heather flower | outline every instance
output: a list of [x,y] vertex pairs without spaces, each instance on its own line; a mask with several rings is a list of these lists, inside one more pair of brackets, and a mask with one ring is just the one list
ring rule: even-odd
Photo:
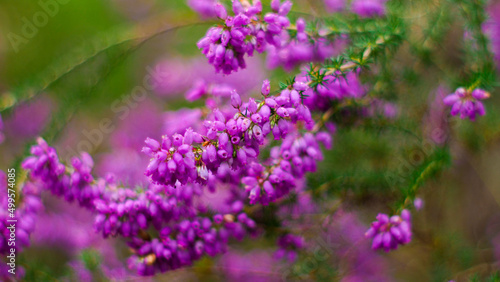
[[423,200],[420,198],[416,198],[414,201],[414,206],[416,210],[421,210],[424,204]]
[[[35,185],[29,182],[24,183],[22,188],[16,191],[22,191],[22,196],[21,200],[17,200],[14,213],[14,217],[11,216],[11,211],[9,205],[7,188],[12,188],[7,186],[7,176],[4,172],[0,170],[0,190],[4,191],[0,197],[0,252],[3,255],[7,255],[11,253],[11,249],[15,248],[17,255],[24,249],[30,246],[30,237],[35,228],[35,225],[37,221],[38,214],[43,207],[40,197],[40,192]],[[9,243],[9,239],[12,238],[11,233],[14,232],[16,241],[14,247]],[[12,229],[10,220],[16,220],[14,229]],[[22,271],[16,272],[19,276],[17,277],[22,277]]]
[[246,68],[245,55],[252,56],[255,51],[262,53],[268,44],[279,46],[281,44],[278,36],[283,30],[289,26],[289,22],[286,17],[292,5],[290,1],[286,1],[280,5],[279,2],[273,4],[275,8],[280,8],[273,13],[269,13],[262,17],[262,5],[260,1],[255,1],[252,6],[248,2],[242,3],[238,1],[233,1],[233,6],[234,16],[227,16],[227,12],[222,5],[217,5],[217,13],[223,24],[210,28],[204,37],[198,42],[197,46],[207,58],[210,64],[214,65],[215,69],[217,73],[221,72],[225,74],[230,74],[240,69]]
[[460,87],[453,93],[447,96],[443,100],[444,104],[452,107],[451,112],[453,116],[460,114],[460,118],[464,119],[467,117],[471,120],[475,120],[476,116],[479,115],[481,116],[485,114],[485,110],[484,106],[480,100],[486,99],[490,97],[490,93],[484,90],[477,88],[472,91],[472,92],[462,87]]
[[180,221],[175,225],[161,229],[159,238],[145,239],[138,237],[134,238],[127,245],[133,249],[135,254],[128,259],[129,267],[137,269],[139,275],[153,275],[157,272],[163,272],[190,265],[196,260],[205,255],[213,256],[227,251],[227,242],[230,237],[241,239],[244,234],[246,228],[252,228],[245,222],[238,221],[232,216],[226,216],[222,223],[216,223],[209,218],[205,217],[196,217],[191,220],[187,219]]
[[58,156],[54,148],[50,147],[42,138],[37,138],[37,145],[31,147],[32,156],[25,159],[22,163],[22,167],[30,172],[32,178],[40,181],[39,186],[50,191],[55,195],[63,197],[68,201],[77,200],[81,206],[88,208],[92,208],[94,199],[101,197],[104,191],[105,185],[105,179],[94,180],[91,171],[94,164],[92,158],[86,153],[82,153],[80,158],[74,156],[71,160],[73,170],[67,174],[65,165],[59,162]]
[[322,61],[338,53],[343,49],[346,38],[342,37],[337,40],[332,40],[319,36],[310,36],[305,29],[305,23],[303,19],[298,19],[296,25],[297,34],[291,38],[287,30],[290,25],[290,21],[286,16],[290,11],[292,4],[289,0],[282,3],[278,1],[272,1],[271,6],[274,12],[261,15],[262,6],[260,1],[255,1],[253,5],[246,2],[233,1],[233,9],[235,16],[227,16],[227,12],[222,5],[216,5],[220,18],[225,23],[208,29],[206,36],[198,42],[198,47],[207,58],[210,64],[214,65],[217,72],[227,74],[246,68],[245,55],[252,56],[255,50],[259,53],[268,52],[267,64],[271,69],[282,65],[287,71],[301,63],[313,61]]
[[205,97],[213,95],[218,97],[223,96],[227,89],[236,90],[241,94],[245,94],[249,91],[258,87],[264,78],[265,72],[259,58],[253,57],[245,61],[247,68],[229,76],[219,73],[215,73],[212,66],[207,65],[205,61],[200,58],[196,58],[190,61],[174,59],[166,59],[159,62],[152,70],[148,70],[150,73],[154,91],[158,95],[164,97],[171,97],[185,93],[189,99]]
[[412,235],[411,228],[411,216],[409,211],[405,209],[401,213],[401,215],[395,215],[390,217],[385,214],[378,214],[376,220],[371,225],[370,229],[365,233],[365,237],[369,238],[373,238],[372,247],[373,250],[383,249],[387,252],[393,249],[397,249],[399,244],[403,245],[408,244],[411,240]]
[[264,166],[257,162],[253,162],[249,164],[247,172],[241,180],[246,192],[248,193],[249,203],[254,204],[258,203],[266,205],[279,199],[287,195],[297,187],[297,182],[308,172],[314,172],[316,169],[316,162],[323,158],[319,144],[319,142],[325,141],[330,146],[328,137],[322,136],[324,133],[319,134],[319,138],[310,133],[301,135],[296,132],[292,132],[283,141],[281,146],[277,147],[271,148],[271,157],[268,162],[270,166]]
[[[292,99],[293,95],[297,95],[307,89],[307,85],[297,84],[298,90],[291,87],[283,90],[279,96],[267,97],[258,104],[251,97],[247,103],[243,103],[239,94],[233,90],[231,94],[231,104],[238,112],[228,119],[220,110],[215,109],[203,123],[206,129],[206,135],[187,129],[184,135],[176,134],[170,137],[163,136],[161,142],[150,138],[146,139],[146,146],[142,151],[152,159],[145,173],[156,184],[173,186],[179,181],[182,185],[192,181],[206,185],[209,176],[217,171],[222,163],[228,163],[233,169],[245,166],[259,155],[260,148],[265,142],[266,136],[272,132],[276,141],[286,137],[292,125],[300,121],[304,122],[307,129],[312,129],[314,124],[309,109],[300,103],[299,99]],[[267,82],[263,82],[266,89]]]

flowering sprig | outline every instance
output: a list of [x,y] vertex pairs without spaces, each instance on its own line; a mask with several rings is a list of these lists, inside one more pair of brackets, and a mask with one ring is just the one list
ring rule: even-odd
[[461,119],[469,118],[471,120],[475,120],[477,115],[482,116],[486,113],[483,103],[480,101],[490,97],[490,93],[482,89],[477,88],[471,91],[464,88],[460,87],[453,93],[447,96],[443,100],[444,104],[451,106],[451,115],[455,116],[459,114]]
[[39,180],[42,188],[51,191],[53,194],[63,198],[68,201],[77,200],[82,207],[93,209],[93,200],[103,197],[106,183],[106,179],[99,179],[95,180],[91,174],[94,163],[91,157],[88,153],[82,153],[80,158],[75,157],[71,159],[72,166],[68,169],[60,162],[55,149],[49,146],[43,138],[37,138],[37,145],[32,146],[31,151],[32,156],[25,159],[22,164],[22,168],[30,171],[32,178]]
[[206,184],[210,173],[215,173],[222,163],[226,163],[234,169],[247,165],[250,160],[259,156],[260,148],[265,142],[267,135],[273,133],[275,141],[287,136],[292,124],[303,121],[306,127],[311,128],[314,124],[309,109],[301,103],[300,93],[308,89],[307,85],[299,82],[282,91],[279,96],[269,96],[269,81],[264,81],[262,89],[263,101],[257,102],[251,97],[247,103],[243,104],[240,95],[234,91],[231,95],[231,104],[237,111],[232,118],[226,119],[223,113],[216,109],[208,119],[203,122],[206,128],[206,134],[202,135],[189,129],[183,135],[175,134],[171,138],[166,136],[162,137],[161,143],[151,138],[147,139],[143,152],[152,158],[145,174],[150,177],[153,183],[157,184],[174,186],[178,182],[185,185],[189,181]]
[[[34,155],[27,158],[21,166],[30,172],[30,181],[34,181],[37,186],[69,201],[77,200],[81,206],[90,210],[96,215],[94,227],[106,237],[120,235],[128,239],[134,253],[129,260],[129,266],[136,269],[140,275],[152,275],[156,272],[162,272],[188,265],[206,254],[211,256],[223,252],[229,238],[242,239],[245,234],[256,227],[255,222],[237,208],[237,214],[228,213],[211,215],[204,205],[194,204],[201,193],[200,186],[190,185],[178,189],[166,187],[152,186],[145,189],[140,188],[132,189],[117,186],[112,175],[102,178],[93,179],[92,174],[93,160],[86,152],[79,158],[73,158],[71,166],[67,167],[59,161],[56,151],[39,137],[38,144],[32,147],[31,151]],[[156,231],[149,234],[151,228]],[[26,223],[31,222],[27,216]],[[156,238],[153,234],[159,234]]]

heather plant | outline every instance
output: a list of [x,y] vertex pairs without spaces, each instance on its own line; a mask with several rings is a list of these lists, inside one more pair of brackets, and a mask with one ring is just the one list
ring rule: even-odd
[[[0,174],[0,232],[1,273],[3,280],[72,280],[87,281],[140,279],[227,280],[282,280],[357,281],[498,279],[496,258],[498,247],[498,187],[495,169],[500,117],[495,110],[498,79],[498,4],[482,0],[401,1],[397,0],[334,0],[316,1],[246,0],[130,1],[135,10],[116,0],[105,8],[97,1],[71,3],[60,7],[54,0],[55,6],[43,2],[44,13],[57,6],[58,12],[50,20],[61,26],[71,21],[69,29],[53,35],[50,24],[35,38],[66,38],[69,45],[81,41],[73,52],[56,42],[17,41],[15,32],[30,30],[29,25],[10,29],[7,37],[14,51],[5,53],[6,84],[0,84],[0,149],[2,162]],[[75,29],[91,17],[86,6],[101,12],[102,23],[89,24],[79,41]],[[74,19],[58,19],[65,8],[85,13]],[[36,51],[39,46],[60,48],[43,53]],[[16,10],[16,4],[5,4],[6,13]],[[37,62],[25,71],[29,58]],[[46,256],[52,258],[56,265],[47,264]],[[40,67],[53,60],[47,70]]]

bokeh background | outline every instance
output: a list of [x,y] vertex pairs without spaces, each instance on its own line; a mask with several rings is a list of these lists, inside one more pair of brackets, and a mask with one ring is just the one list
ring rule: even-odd
[[[328,281],[499,281],[500,250],[500,113],[496,109],[500,104],[499,91],[493,89],[491,98],[486,103],[487,115],[474,122],[448,118],[439,101],[463,82],[465,66],[475,63],[469,51],[475,47],[467,41],[467,29],[454,2],[445,0],[389,1],[389,9],[403,18],[407,29],[406,38],[396,53],[377,64],[364,79],[374,93],[393,100],[398,113],[391,119],[375,121],[337,129],[333,149],[327,152],[318,172],[308,177],[306,186],[313,191],[309,200],[322,208],[298,215],[290,211],[288,219],[309,226],[302,234],[318,252],[301,253],[295,265],[274,259],[274,238],[265,234],[233,244],[226,255],[200,260],[190,267],[149,278],[160,281],[234,281],[298,279]],[[44,9],[36,0],[0,1],[0,99],[5,139],[0,146],[0,170],[18,166],[37,136],[42,136],[67,159],[81,150],[89,151],[96,161],[97,173],[114,172],[130,185],[140,185],[148,180],[142,174],[149,160],[140,153],[144,138],[182,129],[182,121],[172,112],[182,108],[195,119],[201,114],[195,109],[202,104],[186,102],[184,94],[200,80],[224,83],[246,95],[256,95],[264,78],[272,79],[274,89],[278,82],[292,76],[298,70],[268,69],[264,55],[252,57],[246,70],[228,77],[215,74],[195,45],[213,22],[201,19],[183,0],[72,0],[57,2],[57,11],[44,20],[35,16]],[[68,204],[45,193],[43,197],[44,207],[31,238],[31,247],[23,251],[18,263],[25,268],[27,281],[79,280],[83,281],[146,280],[127,270],[128,249],[120,239],[103,239],[93,231],[91,215],[77,206]],[[369,250],[370,243],[362,236],[377,212],[390,212],[400,199],[399,187],[390,181],[392,175],[402,175],[405,181],[411,182],[415,175],[410,172],[425,166],[429,153],[440,151],[447,161],[443,167],[421,185],[417,194],[424,200],[424,207],[413,215],[414,239],[410,244],[388,254]],[[302,16],[309,19],[337,16],[326,11],[320,0],[295,0],[291,18]],[[162,81],[139,102],[129,99],[135,88],[145,85],[144,79],[161,73]],[[103,119],[111,120],[112,131],[98,136],[92,134]],[[487,12],[494,15],[496,3],[489,3]],[[442,136],[433,135],[436,128],[442,129]],[[207,196],[207,201],[216,201],[216,196]]]

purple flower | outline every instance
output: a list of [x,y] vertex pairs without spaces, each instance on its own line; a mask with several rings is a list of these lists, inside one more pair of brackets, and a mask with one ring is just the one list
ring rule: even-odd
[[[216,0],[188,0],[188,3],[189,7],[198,13],[204,18],[212,18],[218,16],[218,12],[219,8],[215,9],[216,5],[221,5],[223,9],[224,7]],[[222,12],[220,11],[219,11],[220,14]]]
[[237,92],[233,90],[231,93],[231,104],[234,108],[239,109],[241,107],[242,103],[240,96]]
[[488,99],[490,96],[489,92],[478,88],[473,90],[472,92],[462,87],[460,87],[453,93],[447,96],[443,100],[444,104],[451,107],[451,115],[455,116],[456,115],[460,114],[460,118],[464,119],[468,117],[471,120],[475,120],[477,115],[485,115],[485,110],[484,106],[480,100]]
[[429,103],[429,109],[427,114],[423,121],[424,131],[427,137],[437,144],[441,145],[444,144],[447,138],[449,129],[448,128],[448,124],[447,115],[446,111],[447,107],[443,102],[443,100],[449,92],[444,86],[439,86],[436,90],[434,95],[430,95],[428,105]]
[[326,230],[322,234],[321,240],[324,240],[332,250],[335,255],[335,261],[339,261],[333,267],[337,266],[346,275],[342,277],[342,281],[393,281],[389,275],[390,273],[388,264],[385,258],[376,252],[369,249],[370,242],[365,239],[364,234],[366,230],[366,226],[361,222],[356,214],[340,209],[326,219],[323,224]]
[[44,95],[42,97],[38,98],[31,102],[22,104],[15,108],[13,112],[5,121],[5,128],[2,127],[2,122],[0,116],[0,136],[4,128],[9,138],[19,137],[17,138],[32,138],[39,134],[49,120],[52,106],[52,102]]
[[225,8],[222,4],[218,3],[216,3],[213,8],[215,12],[215,15],[219,18],[223,20],[225,20],[227,17],[227,12]]
[[374,116],[379,115],[385,117],[389,119],[393,119],[397,117],[398,113],[398,109],[396,105],[390,102],[373,98],[375,99],[372,99],[371,103],[366,110],[366,114],[369,116]]
[[[342,101],[348,99],[361,99],[366,95],[367,91],[366,86],[362,84],[359,77],[360,73],[357,71],[352,71],[340,76],[339,73],[326,76],[323,85],[319,85],[315,88],[310,88],[304,91],[303,93],[306,98],[303,101],[304,105],[308,106],[309,109],[314,110],[326,111],[331,105],[331,101]],[[308,83],[309,79],[305,71],[296,77],[296,81],[304,83]],[[382,105],[377,112],[390,115],[395,113],[389,109],[386,114],[386,110]],[[374,113],[376,107],[371,111]]]
[[4,127],[1,115],[0,116],[0,144],[3,143],[4,139],[5,141],[5,136],[3,132]]
[[490,47],[497,65],[497,68],[500,67],[500,4],[493,2],[487,7],[486,11],[489,15],[489,17],[483,24],[482,28],[484,32],[489,38]]
[[242,281],[246,282],[257,281],[269,282],[279,280],[282,275],[279,269],[279,265],[277,261],[273,259],[272,255],[270,252],[263,250],[253,250],[249,252],[238,251],[231,248],[227,253],[222,256],[214,267],[214,271],[220,272],[230,280],[233,281]]
[[219,73],[215,73],[212,66],[208,65],[202,58],[197,58],[190,60],[186,59],[182,60],[170,58],[163,60],[156,64],[154,68],[146,68],[150,77],[152,86],[156,94],[165,98],[176,97],[184,93],[191,100],[196,100],[196,98],[221,97],[228,96],[232,90],[236,89],[241,94],[245,94],[259,85],[265,77],[265,71],[261,66],[261,61],[257,58],[249,58],[246,62],[246,69],[230,76]]
[[372,247],[373,250],[383,249],[387,252],[393,249],[397,249],[399,245],[403,245],[408,244],[411,240],[412,235],[411,228],[411,216],[409,211],[405,209],[401,213],[401,215],[395,215],[391,217],[385,214],[378,214],[376,218],[377,220],[372,223],[370,229],[365,234],[365,238],[373,238]]
[[270,84],[269,80],[264,80],[263,84],[262,85],[261,91],[262,95],[266,97],[267,96],[269,95],[270,91]]
[[414,202],[414,206],[416,210],[421,210],[424,204],[423,200],[420,198],[415,198]]

